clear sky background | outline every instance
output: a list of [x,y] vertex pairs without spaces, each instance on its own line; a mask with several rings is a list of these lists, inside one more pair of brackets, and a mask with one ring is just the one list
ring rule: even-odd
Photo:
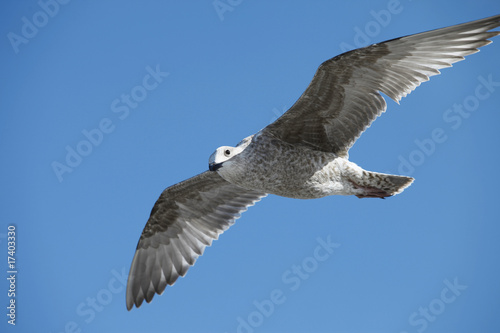
[[[270,123],[292,105],[308,85],[318,65],[346,49],[494,15],[500,13],[498,0],[456,1],[409,0],[325,1],[218,1],[219,12],[212,1],[93,1],[73,1],[55,6],[52,0],[2,1],[0,13],[1,56],[0,141],[1,167],[0,216],[0,332],[15,332],[496,332],[500,331],[500,232],[499,207],[500,39],[421,86],[398,105],[388,100],[388,112],[378,119],[350,151],[351,160],[368,170],[415,176],[416,182],[402,194],[385,200],[338,196],[305,201],[269,196],[247,212],[205,252],[188,274],[140,309],[126,310],[124,285],[140,233],[159,194],[166,187],[206,170],[208,157],[220,145],[232,145]],[[9,224],[16,227],[16,328],[8,324],[7,233]],[[327,252],[321,242],[336,243]]]

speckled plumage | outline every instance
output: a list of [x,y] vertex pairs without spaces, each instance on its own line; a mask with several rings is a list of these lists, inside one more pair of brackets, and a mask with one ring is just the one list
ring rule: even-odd
[[[393,176],[366,171],[344,157],[340,157],[333,153],[319,151],[287,143],[270,135],[260,132],[252,137],[251,143],[239,154],[224,163],[218,171],[222,178],[233,184],[237,184],[244,188],[281,196],[300,199],[312,199],[332,195],[357,195],[361,197],[373,195],[374,190],[378,193],[377,197],[386,197],[400,192],[414,180],[412,178],[400,176]],[[393,183],[386,178],[389,177],[403,180]],[[273,158],[269,158],[271,151]]]
[[167,285],[171,285],[193,265],[200,254],[250,206],[268,194],[305,199],[318,198],[330,195],[355,195],[361,198],[367,197],[384,198],[399,193],[412,183],[413,178],[366,171],[348,160],[348,150],[374,119],[386,111],[386,103],[381,92],[397,102],[431,76],[439,74],[439,70],[463,59],[467,55],[477,52],[479,47],[489,44],[489,39],[500,33],[490,30],[500,26],[500,15],[480,20],[399,38],[344,53],[321,64],[307,89],[292,107],[280,118],[254,135],[246,138],[235,147],[219,147],[209,159],[210,170],[165,189],[154,206],[139,241],[131,267],[127,287],[126,303],[129,310],[135,305],[139,307],[145,299],[149,303],[155,294],[162,294]]

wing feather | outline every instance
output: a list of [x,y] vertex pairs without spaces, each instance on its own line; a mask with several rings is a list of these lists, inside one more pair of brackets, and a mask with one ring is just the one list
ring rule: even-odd
[[453,63],[463,60],[465,56],[478,52],[478,48],[491,43],[489,38],[497,36],[500,32],[490,30],[500,26],[500,15],[488,18],[399,38],[347,52],[328,60],[321,64],[307,89],[292,107],[284,115],[262,130],[286,142],[316,150],[335,153],[341,156],[347,156],[348,150],[371,123],[386,110],[386,103],[380,92],[398,102],[404,97],[432,76],[440,74],[440,69],[452,66]]
[[145,299],[148,304],[153,298],[155,294],[162,294],[166,287],[175,283],[179,276],[184,276],[189,268],[204,251],[206,246],[210,246],[213,240],[218,238],[220,234],[232,225],[242,212],[266,195],[265,193],[244,189],[225,181],[215,172],[208,171],[166,189],[161,195],[154,206],[138,243],[137,248],[131,267],[128,279],[126,301],[128,311],[135,305],[139,307]]

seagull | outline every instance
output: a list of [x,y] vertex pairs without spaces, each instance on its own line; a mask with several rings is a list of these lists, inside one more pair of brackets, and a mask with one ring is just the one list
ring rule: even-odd
[[463,60],[465,56],[478,52],[478,48],[492,42],[487,39],[499,35],[500,31],[489,31],[500,26],[500,14],[488,18],[398,38],[346,52],[324,62],[320,65],[307,89],[290,109],[274,122],[236,145],[219,147],[209,158],[209,170],[165,189],[153,207],[139,240],[129,274],[126,293],[127,310],[141,306],[144,300],[151,302],[155,294],[162,294],[167,285],[173,285],[180,276],[184,276],[204,250],[239,218],[241,213],[269,194],[301,199],[311,199],[334,195],[354,195],[360,198],[386,198],[400,193],[413,182],[414,178],[367,171],[348,160],[348,152],[358,138],[387,107],[382,93],[398,103],[405,96],[430,77],[439,74],[441,69]]

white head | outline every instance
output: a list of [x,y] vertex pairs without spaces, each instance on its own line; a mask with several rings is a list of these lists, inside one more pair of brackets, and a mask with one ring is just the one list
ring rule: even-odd
[[216,171],[223,166],[223,163],[229,160],[235,156],[241,153],[250,143],[253,135],[242,140],[236,147],[226,146],[222,146],[216,149],[216,150],[209,158],[209,171]]

